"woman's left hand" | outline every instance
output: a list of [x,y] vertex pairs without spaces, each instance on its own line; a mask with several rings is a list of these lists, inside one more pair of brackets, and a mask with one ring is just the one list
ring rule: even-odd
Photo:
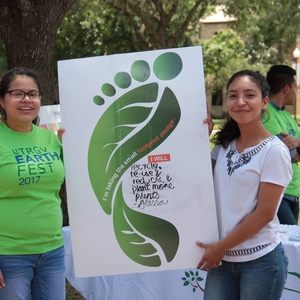
[[205,244],[198,241],[195,243],[200,247],[205,249],[205,252],[201,260],[197,266],[197,269],[200,269],[205,271],[209,270],[213,268],[217,268],[219,267],[226,251],[221,250],[218,243],[213,243]]
[[203,122],[203,123],[208,124],[209,136],[212,132],[214,127],[214,123],[212,119],[211,118],[210,114],[209,105],[207,99],[206,100],[207,116],[207,117]]
[[208,126],[209,136],[212,132],[214,127],[214,123],[212,119],[209,117],[207,118],[202,122],[209,125]]

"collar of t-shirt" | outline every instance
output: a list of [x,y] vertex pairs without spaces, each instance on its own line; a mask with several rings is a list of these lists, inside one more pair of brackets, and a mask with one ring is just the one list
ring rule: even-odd
[[285,110],[285,106],[282,107],[282,108],[276,103],[271,100],[270,99],[269,103],[278,110]]

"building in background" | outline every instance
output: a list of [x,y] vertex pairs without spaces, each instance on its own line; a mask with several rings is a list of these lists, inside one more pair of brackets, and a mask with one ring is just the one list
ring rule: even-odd
[[[209,16],[199,20],[202,24],[201,29],[201,35],[195,38],[204,40],[208,40],[216,33],[221,30],[225,30],[230,28],[231,23],[235,21],[235,18],[229,16],[224,13],[224,5],[220,5],[216,7],[215,13],[214,13]],[[297,71],[297,93],[296,100],[294,105],[287,106],[287,110],[294,115],[300,117],[300,38],[298,38],[296,42],[296,47],[293,53],[286,53],[285,58],[286,60],[291,62],[291,66]],[[219,90],[212,94],[209,90],[206,91],[207,95],[207,99],[211,106],[211,113],[212,117],[217,118],[223,118],[226,114],[225,93],[225,87],[223,90]]]

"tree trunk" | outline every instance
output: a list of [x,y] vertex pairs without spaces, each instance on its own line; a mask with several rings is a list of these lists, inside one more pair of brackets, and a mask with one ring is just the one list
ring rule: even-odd
[[54,49],[57,30],[65,14],[77,0],[0,0],[0,35],[6,48],[7,59],[9,68],[17,66],[21,66],[34,69],[38,72],[41,83],[41,88],[44,95],[42,101],[42,105],[47,105],[55,103],[57,99],[54,98],[55,93],[54,82]]
[[[0,0],[0,35],[4,43],[6,49],[8,68],[17,66],[21,66],[34,69],[38,72],[41,84],[41,90],[44,94],[42,101],[42,105],[49,105],[56,102],[55,96],[54,75],[54,49],[57,30],[60,25],[63,18],[66,13],[77,0]],[[65,183],[64,183],[60,191],[60,196],[62,201],[63,219],[63,225],[65,226],[69,224]]]

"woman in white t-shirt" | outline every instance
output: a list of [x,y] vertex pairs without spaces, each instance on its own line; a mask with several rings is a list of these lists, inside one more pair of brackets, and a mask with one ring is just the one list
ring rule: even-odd
[[[204,248],[205,252],[197,267],[208,271],[205,288],[204,299],[209,300],[232,300],[236,299],[249,300],[280,299],[287,275],[287,259],[280,241],[279,230],[279,224],[276,214],[280,200],[292,177],[291,163],[288,148],[276,137],[266,130],[262,123],[262,115],[267,107],[269,87],[264,77],[256,71],[244,70],[233,75],[227,85],[227,102],[228,120],[214,136],[215,146],[211,153],[214,176],[214,183],[220,238],[218,242],[207,244],[197,242],[198,246]],[[208,123],[211,132],[214,123],[208,117],[204,122]]]

